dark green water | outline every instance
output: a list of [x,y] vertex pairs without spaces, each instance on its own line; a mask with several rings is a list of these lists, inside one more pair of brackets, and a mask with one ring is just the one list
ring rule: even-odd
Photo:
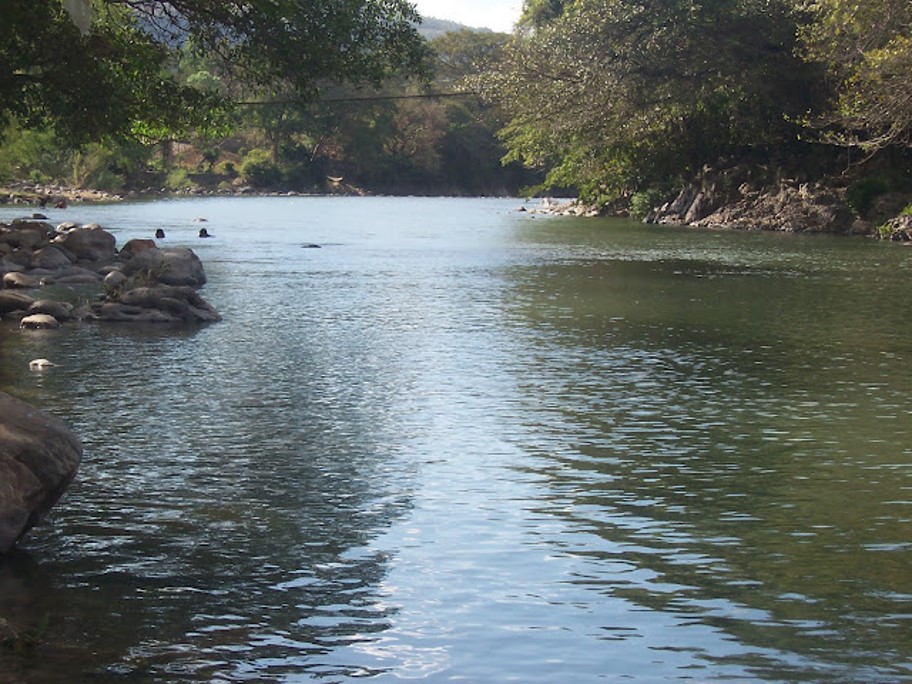
[[[28,653],[0,653],[0,682],[370,681],[567,682],[627,681],[912,682],[912,249],[858,239],[656,229],[615,221],[530,217],[512,200],[250,198],[181,201],[71,209],[51,218],[101,222],[123,242],[166,228],[166,244],[193,246],[211,278],[203,293],[224,315],[223,323],[195,330],[70,327],[46,334],[0,328],[0,388],[52,411],[75,427],[87,446],[81,474],[49,522],[29,535],[19,554],[0,562],[0,618],[26,627],[48,619],[40,643]],[[61,364],[50,373],[31,373],[27,361],[40,356]],[[196,239],[201,215],[214,240]]]

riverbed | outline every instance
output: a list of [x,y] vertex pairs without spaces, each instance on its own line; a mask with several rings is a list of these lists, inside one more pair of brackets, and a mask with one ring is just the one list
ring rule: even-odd
[[[190,246],[201,257],[209,280],[202,293],[224,320],[201,328],[73,324],[52,332],[0,327],[0,388],[63,418],[83,439],[86,454],[77,479],[52,514],[0,567],[0,618],[40,631],[36,645],[19,653],[0,651],[0,682],[335,682],[366,681],[567,682],[912,682],[912,314],[912,249],[861,238],[705,231],[519,213],[520,199],[287,197],[160,200],[48,210],[51,221],[98,222],[124,242],[165,230],[164,246]],[[41,356],[59,364],[45,373],[30,372],[27,361]],[[0,220],[23,209],[1,208]]]

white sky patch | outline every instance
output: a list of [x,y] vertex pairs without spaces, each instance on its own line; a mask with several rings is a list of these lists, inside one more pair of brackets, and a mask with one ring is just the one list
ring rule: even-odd
[[485,27],[496,31],[508,33],[512,32],[513,26],[519,17],[522,5],[522,0],[412,0],[421,15],[455,21],[471,27]]

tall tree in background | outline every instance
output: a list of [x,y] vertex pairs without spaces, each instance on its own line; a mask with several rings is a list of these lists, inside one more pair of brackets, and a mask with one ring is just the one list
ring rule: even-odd
[[586,200],[609,199],[625,191],[646,187],[692,173],[722,156],[775,146],[781,150],[797,143],[799,128],[793,121],[806,113],[820,95],[821,71],[796,55],[797,28],[806,18],[791,0],[639,0],[577,0],[567,3],[529,1],[525,13],[544,17],[529,34],[515,36],[503,62],[480,84],[486,94],[509,111],[512,118],[503,133],[513,156],[530,164],[554,163],[548,182],[552,186],[577,186]]
[[376,83],[394,73],[421,74],[427,49],[414,28],[419,16],[406,0],[316,0],[307,3],[294,0],[95,0],[90,24],[73,11],[85,3],[57,0],[0,0],[0,125],[12,117],[27,127],[52,126],[73,141],[91,140],[106,134],[211,124],[211,116],[219,112],[220,97],[177,80],[173,67],[175,49],[187,43],[202,53],[219,56],[222,67],[253,87],[283,86],[302,99],[314,98],[321,80]]
[[839,84],[839,103],[836,117],[824,117],[834,138],[846,144],[857,145],[872,152],[891,146],[909,147],[912,143],[912,3],[908,0],[869,0],[865,2],[842,0],[818,0],[812,4],[815,21],[803,31],[810,55],[827,63]]

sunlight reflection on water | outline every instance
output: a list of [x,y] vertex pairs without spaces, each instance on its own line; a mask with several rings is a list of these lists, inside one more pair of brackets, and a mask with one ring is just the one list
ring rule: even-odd
[[[52,517],[23,545],[30,558],[0,562],[0,616],[51,615],[40,663],[0,653],[0,679],[52,682],[73,671],[105,681],[343,681],[357,678],[535,682],[616,680],[896,681],[912,676],[910,548],[910,322],[900,302],[866,295],[911,272],[904,252],[861,241],[651,229],[610,221],[566,221],[517,215],[517,200],[272,198],[208,200],[81,208],[66,217],[98,220],[124,240],[166,228],[169,244],[192,245],[204,261],[210,281],[203,293],[225,317],[221,324],[187,331],[86,326],[38,336],[0,329],[2,386],[64,417],[84,439],[87,454],[79,477]],[[29,375],[26,361],[40,355],[61,363],[52,374]],[[206,216],[215,239],[197,242],[192,216]]]

